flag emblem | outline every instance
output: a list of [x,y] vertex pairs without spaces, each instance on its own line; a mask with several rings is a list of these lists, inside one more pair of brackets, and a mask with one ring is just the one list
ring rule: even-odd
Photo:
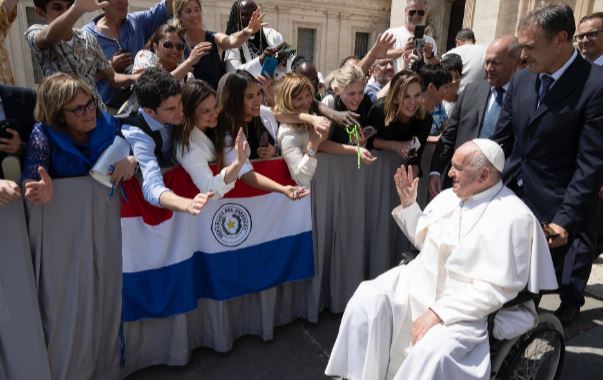
[[234,247],[239,245],[247,239],[251,231],[252,225],[251,215],[247,209],[241,205],[233,203],[227,203],[218,208],[212,219],[212,232],[216,240],[222,245],[228,247]]

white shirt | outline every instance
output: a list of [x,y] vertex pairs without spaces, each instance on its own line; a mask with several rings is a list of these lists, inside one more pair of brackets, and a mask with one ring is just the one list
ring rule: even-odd
[[558,80],[572,63],[574,62],[578,55],[578,53],[576,49],[574,49],[574,51],[570,58],[557,70],[553,73],[552,74],[542,73],[539,75],[541,79],[543,75],[547,75],[551,76],[554,80],[554,81],[549,88],[549,91],[555,85]]
[[[226,71],[229,72],[239,69],[246,70],[255,77],[256,76],[260,75],[261,67],[262,66],[259,61],[259,56],[254,56],[245,42],[240,48],[230,49],[225,52],[224,60],[226,67]],[[264,48],[277,46],[284,41],[281,34],[272,28],[262,27],[268,45]],[[287,73],[291,71],[292,58],[288,59],[286,68],[284,68],[280,65],[278,65],[273,78],[275,82]],[[241,50],[246,61],[243,65],[241,55]]]
[[593,61],[593,64],[596,65],[603,66],[603,54],[601,54],[598,58]]
[[[494,103],[497,95],[496,87],[492,86],[491,86],[489,98],[486,110],[486,114],[488,112]],[[508,90],[509,84],[509,82],[502,87],[504,89],[503,100],[505,95],[506,96]]]
[[278,142],[281,147],[283,157],[289,169],[291,176],[299,186],[309,187],[317,167],[317,159],[308,155],[307,150],[307,145],[309,141],[309,134],[306,126],[300,126],[284,124],[280,126],[278,133]]
[[223,168],[220,173],[214,176],[212,171],[209,166],[209,162],[215,161],[215,146],[207,136],[202,131],[197,128],[193,128],[191,132],[189,144],[189,149],[183,153],[182,148],[179,144],[176,147],[176,159],[187,172],[200,192],[214,192],[214,199],[222,198],[227,192],[233,189],[235,185],[235,181],[228,183],[224,183],[224,177],[226,173],[226,168]]
[[[393,34],[396,40],[394,44],[394,49],[397,49],[405,47],[407,43],[409,38],[415,36],[404,26],[399,26],[386,30],[385,33]],[[424,35],[425,42],[431,43],[433,46],[433,54],[437,56],[437,45],[434,39],[430,36]],[[394,61],[394,72],[399,72],[403,66],[402,57],[401,57]]]

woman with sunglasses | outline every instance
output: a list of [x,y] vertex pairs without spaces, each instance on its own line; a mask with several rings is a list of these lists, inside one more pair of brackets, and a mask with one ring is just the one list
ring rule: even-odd
[[213,174],[209,166],[209,162],[214,162],[216,158],[216,148],[211,140],[214,136],[218,121],[219,109],[216,94],[212,87],[204,81],[195,79],[190,81],[182,88],[182,100],[184,116],[184,120],[182,124],[174,126],[174,152],[177,160],[188,173],[200,192],[213,192],[213,198],[221,198],[229,191],[233,189],[240,170],[247,161],[247,154],[248,146],[243,133],[243,129],[239,129],[234,145],[235,159],[231,164],[223,168],[217,175]]
[[[194,65],[197,64],[204,53],[200,50],[196,50],[183,61],[183,56],[186,46],[181,38],[181,34],[176,27],[165,24],[158,28],[148,41],[144,49],[139,51],[135,57],[132,69],[132,73],[142,73],[147,67],[161,67],[170,73],[183,84],[188,80],[193,78],[192,70]],[[135,96],[133,93],[124,107],[121,108],[119,113],[128,113],[138,110],[138,104]]]
[[[274,157],[277,152],[275,141],[277,133],[278,124],[270,108],[262,105],[263,98],[261,84],[250,74],[244,70],[238,70],[227,74],[221,79],[218,95],[221,110],[218,119],[218,126],[215,134],[216,162],[220,168],[233,164],[238,157],[233,140],[233,136],[238,136],[242,129],[249,146],[246,155],[249,159],[265,159]],[[298,199],[307,194],[299,188],[292,186],[284,186],[254,171],[252,166],[247,159],[239,172],[238,177],[251,186],[262,190],[281,193],[293,200]]]
[[243,28],[237,31],[233,31],[227,34],[209,31],[204,28],[202,17],[202,8],[200,0],[173,0],[174,12],[174,26],[181,32],[186,45],[185,56],[201,54],[200,60],[194,65],[193,72],[195,78],[204,80],[217,90],[218,82],[225,72],[224,64],[221,57],[222,52],[231,49],[235,49],[241,46],[263,26],[264,13],[259,9],[255,10]]
[[[44,204],[51,200],[53,193],[52,178],[57,178],[86,176],[104,150],[113,143],[120,124],[108,112],[99,110],[93,96],[93,92],[83,81],[68,74],[56,73],[43,81],[38,90],[34,116],[37,121],[31,133],[26,151],[23,174],[23,181],[25,189],[25,197],[36,204]],[[121,181],[129,179],[134,175],[136,161],[130,156],[115,163],[110,179],[117,185]]]

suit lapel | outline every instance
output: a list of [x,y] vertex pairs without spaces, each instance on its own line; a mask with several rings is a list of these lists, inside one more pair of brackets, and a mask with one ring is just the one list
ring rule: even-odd
[[[530,126],[537,119],[562,100],[566,98],[576,87],[579,84],[584,82],[579,79],[587,71],[582,67],[583,59],[578,55],[574,61],[554,84],[538,109],[528,108],[533,110],[530,116],[528,124]],[[536,92],[535,98],[537,102],[538,89],[536,89],[536,84],[540,82],[537,80],[533,87]]]
[[482,102],[477,104],[480,108],[478,110],[478,122],[476,128],[475,134],[474,138],[478,136],[482,127],[483,119],[486,111],[490,96],[490,89],[491,87],[488,82],[484,82],[479,88],[478,92],[476,99],[485,99],[485,101],[480,101]]

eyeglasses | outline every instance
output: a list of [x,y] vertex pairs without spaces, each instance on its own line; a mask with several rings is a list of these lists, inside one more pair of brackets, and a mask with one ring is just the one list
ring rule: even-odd
[[77,106],[73,109],[69,110],[67,109],[63,109],[63,111],[65,111],[73,113],[75,117],[82,117],[85,113],[87,111],[91,111],[96,110],[96,103],[95,101],[92,97],[86,104]]
[[185,48],[185,44],[181,43],[177,43],[175,44],[169,41],[167,41],[162,44],[163,48],[170,49],[176,49],[179,51],[183,51]]
[[423,17],[425,15],[425,11],[423,10],[409,10],[408,13],[408,15],[412,17],[416,14],[421,17]]
[[599,32],[603,31],[603,29],[599,29],[601,30],[597,30],[579,34],[574,35],[574,38],[575,42],[578,42],[584,39],[584,37],[585,37],[590,40],[596,39]]

